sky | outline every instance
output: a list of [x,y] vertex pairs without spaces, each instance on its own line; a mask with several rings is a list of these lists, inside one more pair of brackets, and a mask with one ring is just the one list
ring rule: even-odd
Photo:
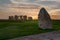
[[58,20],[60,16],[60,0],[0,0],[0,19],[7,19],[9,17],[7,16],[14,15],[12,16],[17,15],[23,15],[32,16],[34,19],[37,18],[40,8],[45,7],[43,8],[47,8],[46,9],[51,16],[53,15],[54,16],[53,19],[55,16],[54,15],[59,15],[57,18]]

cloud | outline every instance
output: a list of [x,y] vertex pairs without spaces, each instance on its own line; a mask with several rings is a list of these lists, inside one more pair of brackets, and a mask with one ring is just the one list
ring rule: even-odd
[[[50,0],[47,1],[43,0],[45,1],[41,0],[0,0],[0,7],[4,7],[5,5],[7,8],[7,4],[8,5],[12,6],[10,5],[15,6],[26,6],[33,5],[31,4],[38,6],[36,5],[41,6],[42,5],[51,7],[52,8],[57,9],[58,8],[59,10],[60,6],[60,1],[56,0],[57,1],[48,1]],[[4,6],[2,6],[2,5],[3,5]]]
[[4,10],[8,9],[7,6],[7,5],[12,3],[11,2],[10,0],[0,0],[0,9]]
[[29,3],[33,3],[37,0],[11,0],[12,3],[17,3],[24,2]]
[[0,0],[0,3],[3,4],[10,4],[12,2],[9,0]]
[[56,10],[51,10],[49,13],[52,15],[60,15],[60,9],[54,9]]
[[15,4],[20,5],[21,4],[25,6],[26,4],[29,5],[31,4],[38,5],[42,6],[40,5],[49,6],[55,9],[56,8],[60,9],[58,8],[60,8],[59,4],[60,6],[60,1],[58,0],[52,0],[54,1],[46,0],[48,1],[42,0],[11,0],[11,1],[15,6]]
[[[9,14],[14,15],[14,14],[17,14],[17,15],[27,14],[30,15],[30,12],[32,12],[31,14],[33,17],[34,15],[37,16],[38,13],[37,13],[37,11],[39,11],[39,10],[33,10],[34,12],[31,11],[34,8],[34,9],[40,9],[41,7],[45,7],[50,13],[57,13],[58,15],[59,11],[55,11],[55,10],[59,9],[60,10],[60,1],[59,0],[56,0],[56,1],[49,1],[49,0],[48,1],[45,1],[45,0],[0,0],[0,9],[3,9],[4,11],[8,12]],[[25,8],[25,9],[22,9],[22,8]],[[29,9],[28,11],[27,9]],[[18,10],[18,11],[17,11]],[[21,10],[21,11],[20,10]],[[22,11],[23,10],[23,11]],[[36,12],[35,11],[36,11]],[[54,11],[54,12],[53,12]],[[26,13],[25,13],[26,12]],[[35,12],[35,13],[34,13]]]
[[59,8],[60,6],[59,7],[60,3],[60,2],[56,1],[37,1],[36,3],[43,5],[48,6],[55,8]]
[[5,11],[0,9],[0,19],[8,19],[9,14]]

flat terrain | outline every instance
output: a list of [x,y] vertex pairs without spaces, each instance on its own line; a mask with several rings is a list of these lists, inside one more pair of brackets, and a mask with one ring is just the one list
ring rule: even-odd
[[53,29],[40,29],[38,26],[38,21],[34,21],[36,20],[32,21],[0,21],[0,40],[4,40],[12,38],[25,36],[28,35],[40,34],[41,33],[53,31],[60,30],[60,21],[58,20],[52,21],[53,27]]

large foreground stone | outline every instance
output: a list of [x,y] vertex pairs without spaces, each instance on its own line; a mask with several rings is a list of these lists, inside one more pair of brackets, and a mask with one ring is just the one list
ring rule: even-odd
[[52,28],[51,19],[48,13],[45,8],[41,8],[41,9],[38,15],[38,23],[40,28],[45,29],[51,29]]

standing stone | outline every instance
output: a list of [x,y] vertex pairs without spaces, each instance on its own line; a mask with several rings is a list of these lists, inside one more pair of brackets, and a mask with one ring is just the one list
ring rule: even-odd
[[27,16],[25,14],[23,17],[24,22],[25,21],[27,20]]
[[14,17],[13,16],[9,16],[9,20],[14,20]]
[[18,16],[16,14],[15,16],[15,20],[18,20]]
[[11,20],[11,16],[9,16],[9,20]]
[[48,13],[45,8],[41,8],[41,9],[38,15],[38,20],[39,24],[38,22],[40,28],[45,29],[51,29],[52,28],[51,19]]
[[32,17],[28,17],[28,20],[33,20],[33,18]]
[[20,15],[20,19],[22,22],[23,18],[23,17],[24,16]]

